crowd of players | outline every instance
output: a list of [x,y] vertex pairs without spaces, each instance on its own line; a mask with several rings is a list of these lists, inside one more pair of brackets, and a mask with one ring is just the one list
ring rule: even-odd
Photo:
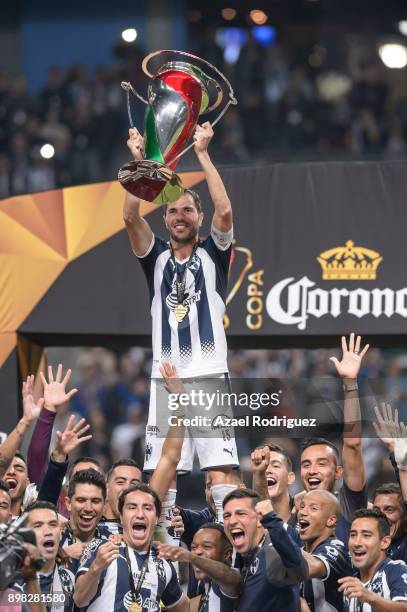
[[[344,435],[342,457],[331,441],[318,438],[303,443],[300,468],[303,491],[292,498],[289,488],[295,478],[291,458],[283,446],[269,445],[254,449],[251,456],[252,482],[244,484],[238,469],[229,474],[228,491],[220,505],[215,505],[209,471],[203,480],[207,505],[201,512],[174,506],[175,494],[170,488],[179,462],[184,434],[182,405],[176,409],[177,425],[170,427],[162,449],[160,460],[148,484],[143,483],[143,473],[131,458],[118,460],[105,474],[96,458],[80,456],[70,463],[70,455],[93,435],[85,419],[70,418],[64,431],[57,432],[55,445],[48,457],[53,415],[74,395],[75,389],[67,391],[70,375],[59,365],[56,372],[49,366],[47,378],[41,373],[42,399],[33,400],[34,377],[30,375],[22,386],[24,415],[0,447],[0,522],[9,523],[27,512],[27,525],[36,533],[37,547],[30,547],[20,575],[2,595],[2,605],[28,605],[32,610],[85,608],[91,610],[159,610],[160,606],[176,611],[187,610],[210,612],[233,610],[246,611],[257,605],[261,610],[307,611],[407,611],[407,538],[405,508],[407,497],[407,448],[406,429],[388,404],[376,409],[375,432],[388,449],[395,473],[393,482],[380,485],[368,501],[360,429],[355,418],[351,437]],[[358,411],[358,385],[344,377],[344,423],[350,423]],[[170,363],[162,363],[161,370],[169,393],[180,394],[185,388]],[[360,341],[351,336],[348,346],[343,338],[344,359],[354,359],[354,371],[358,371],[366,349],[359,352]],[[35,422],[27,460],[18,452],[24,437]],[[188,578],[188,588],[181,588],[182,576]],[[38,556],[43,566],[38,571]]]

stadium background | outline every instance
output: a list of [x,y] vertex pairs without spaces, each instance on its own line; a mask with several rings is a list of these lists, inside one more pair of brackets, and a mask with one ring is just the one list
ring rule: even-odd
[[[0,69],[0,198],[76,185],[114,180],[118,166],[128,158],[125,142],[127,119],[124,96],[118,85],[124,75],[141,89],[146,86],[139,68],[143,54],[158,48],[182,48],[197,53],[225,71],[235,88],[240,106],[229,111],[217,132],[211,151],[217,165],[262,165],[274,161],[287,163],[305,160],[405,160],[407,141],[407,89],[402,47],[396,59],[402,68],[388,68],[378,54],[379,45],[404,42],[406,11],[402,2],[311,0],[209,3],[180,1],[122,2],[115,7],[109,2],[71,2],[62,8],[55,3],[5,2],[1,4]],[[150,353],[146,349],[112,346],[108,348],[49,348],[47,361],[74,367],[74,383],[81,390],[72,409],[91,420],[94,437],[88,451],[108,462],[129,447],[140,460],[147,402]],[[229,362],[232,375],[245,378],[332,375],[328,360],[332,350],[285,349],[230,350]],[[363,368],[363,378],[379,380],[384,394],[405,416],[407,392],[407,357],[402,348],[377,348],[370,351]],[[381,447],[371,439],[365,441],[371,487],[375,484],[374,474],[382,482],[388,466]],[[127,44],[120,35],[125,28],[136,28],[137,40]],[[185,171],[197,170],[194,155],[186,156],[181,168]],[[43,144],[52,144],[54,156],[44,156]],[[307,398],[301,398],[295,410],[307,411]],[[135,103],[133,113],[140,126],[142,109]],[[248,446],[240,450],[247,467]],[[290,442],[294,459],[298,449]]]

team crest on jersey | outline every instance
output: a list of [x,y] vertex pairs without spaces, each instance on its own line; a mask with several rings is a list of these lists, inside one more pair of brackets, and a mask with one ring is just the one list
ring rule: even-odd
[[59,575],[62,588],[65,594],[72,595],[74,590],[74,585],[72,581],[72,579],[69,573],[66,569],[62,568],[59,568]]
[[252,563],[249,570],[250,572],[250,574],[254,575],[257,573],[259,565],[259,558],[257,557]]

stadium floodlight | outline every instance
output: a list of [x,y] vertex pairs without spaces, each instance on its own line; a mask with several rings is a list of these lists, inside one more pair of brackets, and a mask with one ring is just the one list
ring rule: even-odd
[[403,20],[398,23],[398,27],[399,31],[402,35],[407,36],[407,20]]
[[393,69],[401,69],[407,66],[407,47],[401,44],[397,43],[387,43],[381,45],[378,50],[380,58],[386,67]]
[[136,39],[138,34],[136,29],[134,28],[128,28],[124,30],[123,30],[121,34],[123,40],[128,43],[134,42]]
[[45,159],[50,159],[54,156],[55,152],[54,148],[51,144],[47,143],[41,147],[40,151],[40,155]]

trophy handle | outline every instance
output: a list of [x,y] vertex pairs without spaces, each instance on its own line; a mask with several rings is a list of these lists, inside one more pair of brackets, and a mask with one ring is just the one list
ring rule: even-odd
[[[151,53],[144,58],[142,64],[142,70],[151,80],[155,75],[149,72],[148,65],[151,59],[161,54],[178,54],[202,62],[219,75],[227,87],[229,95],[229,99],[222,110],[213,122],[211,122],[211,126],[214,127],[224,115],[230,105],[237,105],[237,101],[235,97],[233,89],[229,81],[223,73],[213,65],[207,61],[199,57],[187,52],[170,50],[160,50]],[[210,79],[214,84],[218,92],[217,98],[213,104],[201,114],[206,114],[216,109],[221,103],[223,96],[223,91],[222,89],[215,79]],[[165,161],[168,166],[178,159],[187,152],[194,146],[193,142],[182,151],[174,157]],[[133,90],[133,92],[140,99],[147,104],[147,102]]]
[[121,86],[124,91],[126,91],[127,107],[129,121],[131,128],[134,128],[134,124],[131,112],[130,101],[130,91],[132,92],[134,96],[135,96],[145,104],[147,105],[148,101],[139,94],[133,87],[130,82],[123,82],[125,81],[121,82]]

